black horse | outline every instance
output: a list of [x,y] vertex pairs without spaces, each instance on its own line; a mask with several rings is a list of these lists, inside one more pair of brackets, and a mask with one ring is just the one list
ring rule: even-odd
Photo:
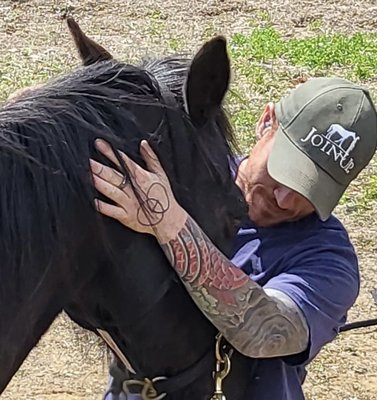
[[[227,255],[238,221],[245,216],[246,209],[240,192],[234,183],[230,169],[232,132],[221,105],[228,86],[230,69],[225,40],[219,36],[205,44],[191,62],[177,58],[169,58],[145,63],[137,67],[115,61],[107,51],[85,36],[73,20],[69,20],[69,26],[84,63],[83,67],[43,86],[26,91],[0,109],[0,359],[0,394],[27,355],[58,314],[64,310],[83,327],[103,334],[120,355],[126,354],[138,378],[162,376],[169,378],[160,384],[169,399],[206,400],[213,393],[214,346],[216,331],[196,307],[168,263],[154,238],[133,232],[114,222],[103,218],[94,210],[93,201],[96,194],[91,183],[88,162],[89,157],[106,162],[94,149],[93,140],[100,136],[141,163],[138,146],[142,138],[148,139],[169,175],[176,198],[198,222],[217,246]],[[230,400],[241,399],[250,378],[249,360],[234,352],[232,372],[226,381],[226,394]]]

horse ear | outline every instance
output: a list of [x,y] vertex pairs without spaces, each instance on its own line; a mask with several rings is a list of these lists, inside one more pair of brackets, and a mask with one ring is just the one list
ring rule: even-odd
[[85,35],[77,23],[72,17],[68,17],[67,20],[68,27],[73,38],[83,63],[83,65],[87,66],[93,64],[98,61],[108,60],[113,58],[111,54],[101,46]]
[[226,40],[223,36],[218,36],[204,44],[192,61],[189,71],[185,87],[186,106],[189,114],[194,124],[201,126],[207,121],[211,113],[221,105],[229,84],[230,76],[230,63],[226,48]]

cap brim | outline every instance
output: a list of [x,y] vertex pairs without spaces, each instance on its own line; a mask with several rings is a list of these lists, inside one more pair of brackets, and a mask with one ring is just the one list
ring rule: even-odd
[[271,177],[283,185],[301,194],[311,202],[321,220],[325,221],[331,214],[345,190],[344,185],[340,184],[316,164],[298,148],[294,144],[285,134],[280,125],[276,133],[275,142],[268,160],[267,168]]

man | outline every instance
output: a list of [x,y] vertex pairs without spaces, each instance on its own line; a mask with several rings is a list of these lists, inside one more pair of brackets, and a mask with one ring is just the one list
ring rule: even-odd
[[[156,156],[145,141],[141,143],[141,153],[146,162],[148,171],[135,164],[126,155],[122,155],[131,172],[131,178],[143,194],[152,184],[159,183],[168,194],[170,208],[159,223],[153,224],[153,209],[144,218],[144,222],[138,219],[138,210],[142,209],[130,184],[124,186],[124,180],[118,172],[91,160],[93,179],[97,190],[115,202],[115,206],[98,200],[97,208],[103,214],[116,219],[129,228],[154,235],[192,297],[202,311],[236,349],[245,355],[260,359],[246,398],[262,400],[303,399],[302,385],[305,375],[305,365],[313,359],[324,345],[334,339],[359,291],[359,275],[356,255],[343,225],[331,214],[348,185],[368,163],[375,151],[377,140],[377,120],[375,108],[367,90],[345,80],[337,78],[315,78],[299,86],[275,105],[271,103],[267,105],[256,126],[257,142],[247,158],[241,161],[236,176],[236,182],[242,190],[249,207],[249,220],[243,223],[234,242],[233,257],[229,260],[213,245],[196,223],[176,201],[170,188],[169,182]],[[118,162],[109,146],[101,141],[96,141],[97,149],[114,162]]]

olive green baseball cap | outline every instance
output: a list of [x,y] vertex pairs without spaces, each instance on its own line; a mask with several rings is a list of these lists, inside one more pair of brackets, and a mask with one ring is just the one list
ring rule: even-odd
[[311,202],[322,220],[326,220],[331,214],[349,184],[369,162],[375,152],[377,144],[377,119],[375,107],[367,89],[342,78],[313,78],[295,88],[276,104],[276,116],[279,124],[272,150],[268,160],[268,171],[271,177],[283,185],[301,194]]

